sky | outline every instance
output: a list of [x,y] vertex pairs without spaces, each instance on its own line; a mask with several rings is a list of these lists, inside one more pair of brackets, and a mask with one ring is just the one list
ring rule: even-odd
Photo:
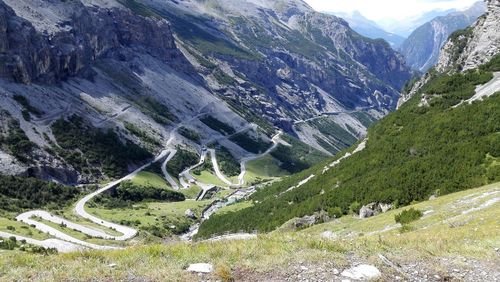
[[454,8],[460,10],[468,7],[475,3],[478,0],[304,0],[317,11],[326,12],[346,12],[348,13],[357,10],[367,18],[375,21],[392,20],[403,20],[408,18],[417,17],[428,11],[441,9],[445,10]]

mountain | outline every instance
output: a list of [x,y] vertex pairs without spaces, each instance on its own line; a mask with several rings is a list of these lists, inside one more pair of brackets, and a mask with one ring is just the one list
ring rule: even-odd
[[[0,281],[450,281],[494,281],[499,277],[500,155],[500,63],[498,23],[500,19],[498,0],[488,1],[489,12],[468,29],[456,32],[444,46],[438,67],[413,83],[406,83],[399,109],[385,115],[395,102],[389,94],[408,72],[384,40],[370,40],[352,31],[344,20],[313,12],[303,1],[231,0],[162,1],[101,0],[71,1],[49,0],[0,0]],[[328,158],[327,142],[321,143],[322,152],[301,141],[326,140],[329,133],[337,142],[330,152],[344,150]],[[354,93],[341,91],[348,80],[361,97],[349,97]],[[371,95],[372,87],[387,85],[388,92]],[[339,107],[319,114],[313,110],[335,103]],[[324,104],[311,104],[317,96],[323,98]],[[355,135],[370,125],[366,136]],[[282,116],[294,121],[288,128]],[[355,105],[364,99],[367,105]]]
[[486,4],[481,1],[476,3],[468,9],[462,12],[454,12],[447,15],[435,18],[416,29],[405,41],[401,46],[400,50],[406,59],[408,65],[417,70],[424,72],[435,65],[438,61],[439,53],[444,44],[450,35],[457,30],[467,27],[477,20],[486,10]]
[[346,20],[351,28],[358,33],[369,38],[376,39],[382,38],[390,44],[393,48],[397,49],[403,42],[405,38],[396,34],[385,31],[374,22],[364,17],[358,10],[350,14],[348,13],[331,13]]
[[433,10],[429,11],[417,16],[404,19],[400,20],[382,20],[378,22],[378,25],[382,27],[385,30],[403,37],[406,38],[416,29],[420,26],[428,22],[437,17],[445,16],[458,10],[452,9],[448,9],[446,10]]
[[298,174],[293,175],[259,190],[249,198],[251,205],[238,211],[213,216],[202,224],[197,236],[203,238],[226,232],[268,232],[288,226],[310,225],[324,220],[324,216],[337,217],[354,212],[364,217],[391,206],[400,206],[450,193],[500,181],[499,150],[500,138],[500,61],[498,23],[500,19],[500,7],[497,1],[488,1],[488,13],[470,28],[450,38],[440,58],[440,63],[436,69],[441,72],[431,71],[413,86],[398,110],[390,114],[371,127],[366,139],[331,159]]
[[[366,134],[367,127],[396,107],[400,89],[411,75],[402,58],[384,42],[360,37],[340,18],[315,12],[303,1],[259,1],[255,0],[221,1],[146,1],[124,0],[47,1],[37,0],[24,1],[0,0],[0,88],[3,94],[0,105],[3,110],[4,137],[1,153],[1,173],[29,175],[69,183],[86,183],[123,174],[168,146],[199,152],[203,146],[223,137],[225,133],[249,129],[249,133],[238,139],[219,141],[238,161],[259,152],[242,141],[248,139],[268,144],[279,129],[284,131],[311,155],[324,157],[344,149]],[[16,129],[25,146],[17,149],[14,136],[7,136]],[[106,142],[91,147],[91,141],[107,132]],[[295,163],[295,169],[306,166],[303,161]],[[124,146],[115,148],[108,144],[118,142]],[[86,131],[90,135],[77,139]]]

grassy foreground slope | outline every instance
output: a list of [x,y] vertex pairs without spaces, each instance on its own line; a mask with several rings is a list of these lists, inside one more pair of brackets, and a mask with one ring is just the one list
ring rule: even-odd
[[[397,277],[410,277],[415,280],[434,280],[441,280],[492,281],[498,273],[499,258],[496,250],[500,245],[500,227],[497,222],[500,215],[500,183],[443,196],[431,201],[426,201],[410,206],[423,211],[424,217],[412,223],[411,230],[401,234],[393,216],[411,207],[396,210],[364,220],[348,217],[298,232],[275,232],[247,241],[230,241],[190,243],[180,242],[158,245],[139,246],[117,251],[90,251],[46,256],[9,251],[0,251],[0,281],[73,281],[77,276],[79,281],[191,281],[205,279],[228,281],[233,278],[239,281],[286,280],[296,280],[312,278],[327,280],[340,280],[340,275],[333,270],[341,272],[345,269],[361,263],[373,264],[382,271],[382,281],[394,281]],[[192,263],[212,263],[215,268],[213,273],[204,277],[187,273],[184,269]],[[331,235],[324,236],[324,231],[332,231]],[[392,267],[380,255],[390,261]]]
[[[366,149],[345,160],[333,169],[323,173],[324,163],[309,170],[276,183],[253,196],[253,200],[258,201],[255,205],[237,212],[214,216],[202,224],[198,236],[203,237],[230,232],[244,231],[251,232],[255,230],[265,232],[273,230],[292,218],[310,215],[321,210],[328,211],[340,209],[345,215],[354,207],[355,211],[362,205],[377,201],[397,205],[407,205],[415,201],[423,200],[434,194],[445,194],[480,186],[500,180],[500,97],[498,93],[482,101],[454,106],[474,95],[476,85],[486,83],[493,77],[490,71],[497,69],[500,60],[494,59],[492,63],[464,74],[446,75],[435,75],[421,91],[396,112],[389,115],[370,129]],[[315,177],[305,184],[289,192],[284,192],[313,173]],[[427,101],[426,105],[421,105],[421,101],[424,96]]]

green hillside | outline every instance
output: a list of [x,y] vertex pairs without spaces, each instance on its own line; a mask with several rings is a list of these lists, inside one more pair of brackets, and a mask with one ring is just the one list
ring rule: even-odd
[[[341,280],[340,272],[358,263],[369,263],[377,266],[383,274],[381,281],[394,281],[399,277],[411,277],[419,281],[438,275],[451,281],[491,281],[499,262],[496,249],[500,242],[498,220],[500,210],[498,201],[499,184],[455,193],[410,206],[424,212],[425,216],[411,224],[411,231],[401,232],[394,220],[394,216],[409,208],[399,209],[364,220],[347,217],[297,232],[277,232],[259,236],[255,239],[212,242],[208,241],[196,243],[178,242],[131,247],[124,250],[108,251],[98,251],[94,250],[46,256],[18,251],[0,251],[0,281],[73,281],[77,276],[79,281],[266,281],[271,278],[277,281],[297,281],[304,277],[321,277],[326,274],[325,280]],[[214,264],[214,272],[203,277],[184,271],[190,264],[202,262]],[[336,237],[323,235],[325,231],[332,232]],[[392,262],[392,267],[382,257]],[[334,268],[339,271],[336,276],[333,272]],[[452,269],[461,269],[458,273]]]
[[[323,173],[324,163],[274,184],[253,196],[254,205],[236,212],[216,215],[202,224],[198,237],[205,237],[226,232],[253,231],[268,232],[280,226],[290,219],[324,211],[332,213],[339,210],[345,215],[351,210],[357,211],[361,205],[377,201],[401,206],[426,199],[433,194],[446,194],[487,184],[500,180],[500,95],[497,93],[481,102],[467,103],[454,107],[475,94],[475,85],[486,83],[493,77],[490,71],[498,69],[498,56],[490,63],[477,70],[462,74],[446,75],[432,74],[431,80],[408,102],[399,110],[389,115],[370,129],[366,149],[342,162],[333,169]],[[309,182],[289,192],[285,191],[310,175],[316,175]],[[420,105],[423,93],[427,94],[428,105]]]

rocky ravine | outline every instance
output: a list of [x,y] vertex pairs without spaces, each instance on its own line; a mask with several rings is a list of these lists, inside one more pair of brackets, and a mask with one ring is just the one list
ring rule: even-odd
[[438,61],[440,51],[447,39],[454,31],[465,28],[472,24],[480,16],[486,11],[486,4],[482,1],[475,4],[467,10],[460,12],[454,12],[444,16],[438,17],[416,29],[403,43],[401,47],[401,52],[405,57],[408,65],[417,70],[424,72],[435,65]]

